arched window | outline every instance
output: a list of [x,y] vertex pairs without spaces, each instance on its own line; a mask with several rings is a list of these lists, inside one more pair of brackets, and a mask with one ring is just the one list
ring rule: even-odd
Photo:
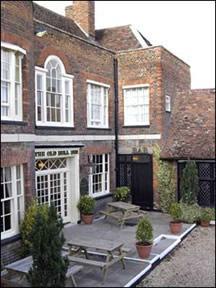
[[72,96],[73,86],[73,76],[65,73],[65,69],[63,64],[59,58],[55,56],[49,56],[45,62],[44,68],[36,67],[36,121],[37,125],[60,126],[73,126],[73,100]]

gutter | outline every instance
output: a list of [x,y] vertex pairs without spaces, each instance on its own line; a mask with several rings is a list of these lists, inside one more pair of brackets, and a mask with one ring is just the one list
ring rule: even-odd
[[114,89],[115,107],[115,144],[115,158],[116,181],[116,186],[118,186],[119,176],[119,163],[118,158],[119,144],[119,140],[118,133],[119,135],[118,126],[118,106],[119,102],[118,97],[118,61],[117,57],[114,57],[114,63],[113,61],[114,69]]

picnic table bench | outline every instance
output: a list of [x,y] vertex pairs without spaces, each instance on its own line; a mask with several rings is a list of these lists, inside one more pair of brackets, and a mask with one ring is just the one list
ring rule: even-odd
[[[32,256],[29,256],[27,257],[12,263],[5,266],[5,268],[7,271],[11,271],[16,273],[20,275],[20,280],[25,276],[26,276],[32,266],[33,262],[33,260]],[[66,278],[71,280],[72,283],[74,287],[77,287],[77,284],[75,280],[74,275],[83,269],[83,266],[75,264],[68,268],[67,272],[66,273]],[[62,255],[63,257],[68,255],[68,252],[66,251],[62,251]]]
[[[91,238],[92,239],[74,239],[67,242],[69,249],[70,254],[68,257],[69,260],[81,264],[86,265],[90,265],[95,267],[99,267],[103,273],[103,284],[106,279],[107,273],[107,269],[115,263],[120,261],[122,264],[124,270],[125,268],[124,258],[129,250],[123,247],[123,243],[118,241],[113,241],[109,240],[101,239],[96,240]],[[92,259],[89,259],[91,252],[89,249],[101,250],[104,254],[106,259],[101,261]],[[84,258],[82,253],[80,252],[84,252]],[[74,250],[72,249],[77,248]]]
[[105,210],[101,210],[100,213],[104,215],[106,220],[106,217],[110,217],[116,219],[121,226],[121,229],[125,223],[125,221],[132,219],[138,219],[143,217],[146,213],[140,209],[140,206],[120,201],[115,201],[117,202],[113,202],[107,203],[107,209]]

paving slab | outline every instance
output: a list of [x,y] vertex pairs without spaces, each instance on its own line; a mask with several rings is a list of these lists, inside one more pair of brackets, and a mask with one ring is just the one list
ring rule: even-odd
[[[123,287],[130,281],[134,278],[134,276],[140,273],[149,266],[149,269],[151,265],[148,263],[138,261],[126,260],[128,259],[125,260],[126,268],[122,270],[122,266],[120,262],[116,263],[110,267],[109,268],[107,273],[107,277],[106,282],[102,283],[103,276],[102,272],[99,268],[86,265],[82,271],[77,274],[76,275],[76,280],[78,287]],[[103,260],[101,256],[95,256],[94,259],[98,261],[99,261]]]

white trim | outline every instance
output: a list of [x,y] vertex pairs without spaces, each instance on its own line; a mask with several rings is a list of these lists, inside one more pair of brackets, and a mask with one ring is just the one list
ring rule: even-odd
[[9,49],[15,51],[17,51],[25,55],[26,55],[26,50],[17,45],[9,43],[3,42],[1,42],[1,47],[4,48]]
[[138,274],[125,285],[123,286],[126,287],[130,287],[138,280],[148,271],[151,269],[152,265],[150,264]]
[[78,21],[73,20],[75,23],[84,34],[88,37],[89,37],[89,34],[76,22]]
[[54,60],[58,62],[60,65],[61,71],[63,71],[62,75],[63,74],[66,74],[65,68],[63,63],[59,57],[54,55],[49,55],[46,59],[44,63],[44,67],[46,67],[50,60]]
[[148,84],[137,84],[135,85],[128,85],[122,86],[122,89],[126,89],[137,88],[142,88],[142,87],[146,88],[151,86]]
[[42,67],[36,66],[35,65],[35,70],[37,70],[39,72],[48,72],[48,70]]
[[70,141],[76,141],[74,142],[81,141],[114,141],[116,136],[112,135],[46,135],[26,134],[1,134],[1,141],[2,143],[15,142],[44,142],[51,141],[55,142]]
[[149,47],[142,37],[139,33],[137,29],[131,25],[129,26],[134,35],[137,39],[140,44],[141,44],[142,48],[146,48]]
[[[119,135],[119,140],[145,140],[143,139],[152,140],[156,140],[161,139],[161,134],[139,134],[137,135]],[[137,124],[136,126],[138,126]]]
[[107,88],[110,88],[110,85],[100,82],[99,82],[92,80],[87,79],[86,82],[92,84],[98,85],[99,86],[103,86]]

